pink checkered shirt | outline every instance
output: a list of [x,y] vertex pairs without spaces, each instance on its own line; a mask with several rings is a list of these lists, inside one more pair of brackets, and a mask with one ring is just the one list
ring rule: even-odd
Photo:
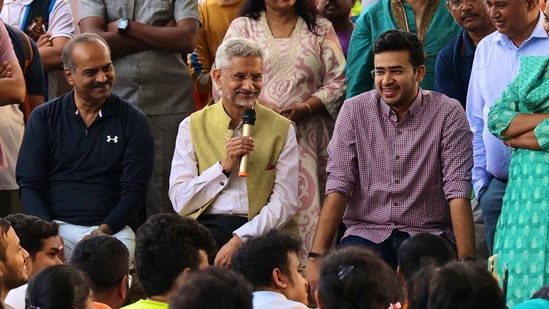
[[469,128],[465,113],[459,102],[442,94],[420,89],[418,96],[399,123],[395,114],[374,90],[356,96],[345,101],[338,116],[332,140],[329,145],[328,178],[325,193],[340,192],[350,200],[343,220],[348,228],[344,236],[358,236],[376,243],[384,242],[395,229],[413,235],[424,232],[441,235],[455,243],[448,201],[454,198],[471,198],[471,169],[473,164],[472,141],[473,135]]

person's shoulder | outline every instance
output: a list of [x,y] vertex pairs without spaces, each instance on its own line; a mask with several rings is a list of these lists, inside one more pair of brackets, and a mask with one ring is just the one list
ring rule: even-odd
[[240,26],[245,25],[247,25],[256,22],[255,20],[249,17],[245,16],[240,16],[236,18],[231,22],[231,26],[236,25]]
[[356,108],[368,108],[377,104],[379,100],[379,95],[377,91],[378,90],[372,89],[374,90],[367,91],[352,97],[345,100],[343,106],[348,105],[349,107]]
[[453,57],[457,52],[463,41],[463,31],[465,30],[461,30],[458,34],[441,49],[437,57],[439,57],[445,60],[449,60],[453,58]]
[[222,9],[221,6],[221,4],[216,0],[201,0],[203,1],[199,1],[198,6],[199,10],[218,10]]
[[500,39],[501,34],[497,31],[495,31],[485,37],[477,44],[476,53],[477,54],[486,50],[492,49],[495,42]]
[[168,304],[155,301],[150,301],[142,299],[134,303],[121,308],[122,309],[166,309],[168,308]]
[[333,27],[332,23],[327,19],[323,17],[319,16],[317,16],[316,21],[317,27],[321,28],[322,29],[327,29],[331,27]]
[[35,108],[34,109],[32,113],[35,113],[51,115],[53,113],[58,113],[62,111],[65,105],[70,103],[72,91],[68,93],[63,95],[56,98],[50,100],[40,105]]
[[439,92],[427,90],[421,90],[422,92],[424,102],[427,102],[430,107],[438,111],[443,114],[451,113],[458,109],[464,110],[459,101],[455,99],[451,98],[444,94]]

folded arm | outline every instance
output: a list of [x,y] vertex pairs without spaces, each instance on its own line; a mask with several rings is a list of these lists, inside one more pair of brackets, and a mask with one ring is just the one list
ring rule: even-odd
[[126,55],[151,49],[151,46],[137,39],[128,36],[122,35],[117,32],[108,32],[105,18],[92,16],[84,18],[79,22],[80,28],[83,33],[95,33],[102,37],[109,45],[113,58],[120,57]]

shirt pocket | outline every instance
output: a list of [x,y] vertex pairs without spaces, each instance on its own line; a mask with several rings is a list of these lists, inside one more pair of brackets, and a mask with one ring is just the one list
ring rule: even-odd
[[128,5],[128,1],[124,0],[109,0],[104,2],[106,9],[106,17],[108,21],[112,21],[117,20],[121,18],[128,18],[132,19],[133,17],[130,12],[131,5]]
[[156,8],[158,8],[166,10],[170,10],[172,9],[174,5],[174,1],[172,0],[150,0],[149,3],[150,6]]

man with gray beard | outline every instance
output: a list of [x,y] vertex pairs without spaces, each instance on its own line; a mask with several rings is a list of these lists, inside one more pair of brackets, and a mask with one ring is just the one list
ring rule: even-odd
[[[219,250],[215,257],[209,260],[219,266],[229,266],[233,253],[241,246],[243,237],[260,236],[273,229],[283,228],[297,232],[297,225],[294,216],[297,211],[298,167],[298,154],[295,130],[292,122],[255,102],[262,87],[263,51],[256,43],[246,38],[226,39],[216,52],[216,66],[212,72],[213,80],[222,91],[222,99],[217,103],[191,115],[180,124],[170,178],[169,194],[174,210],[181,215],[195,218],[212,231]],[[256,120],[253,129],[253,137],[247,136],[241,132],[244,114],[247,109],[255,110]],[[247,177],[238,177],[239,159],[248,154]]]

